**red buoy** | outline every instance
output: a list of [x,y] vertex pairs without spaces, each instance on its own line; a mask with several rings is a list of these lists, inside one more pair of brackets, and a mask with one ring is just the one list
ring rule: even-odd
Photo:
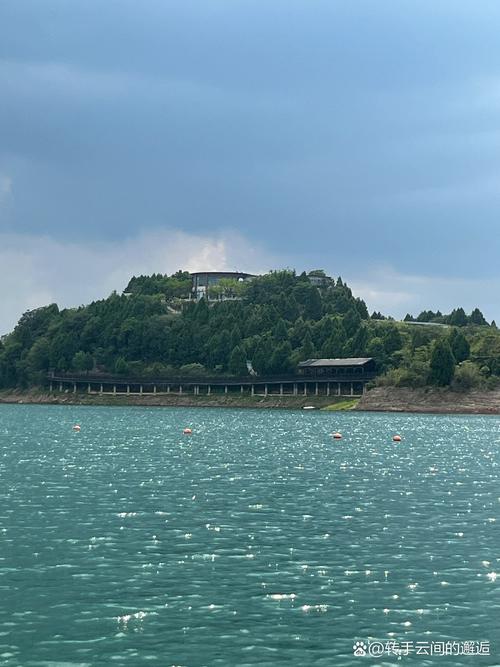
[[394,435],[393,437],[393,441],[397,442],[401,442],[402,439],[400,435]]
[[188,428],[184,428],[183,430],[183,434],[185,435],[189,435],[192,434],[192,429]]
[[333,438],[336,439],[341,439],[342,437],[341,433],[337,432],[336,431],[333,435]]

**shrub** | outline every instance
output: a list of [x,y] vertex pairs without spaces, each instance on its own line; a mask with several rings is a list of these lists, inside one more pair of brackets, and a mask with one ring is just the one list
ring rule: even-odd
[[452,388],[457,391],[464,391],[479,387],[484,383],[484,378],[476,364],[470,361],[464,361],[456,367],[452,383]]

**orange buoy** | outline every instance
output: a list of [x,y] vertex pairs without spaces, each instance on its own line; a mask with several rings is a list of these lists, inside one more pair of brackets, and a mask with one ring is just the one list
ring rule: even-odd
[[394,435],[393,437],[393,441],[397,442],[401,442],[402,439],[400,435]]
[[336,439],[341,439],[342,437],[342,436],[339,432],[335,432],[333,435],[333,438]]
[[80,425],[78,424],[76,424],[73,426],[73,430],[76,431],[80,431],[81,429]]
[[184,428],[183,430],[183,434],[185,435],[189,435],[192,434],[192,430],[189,428]]

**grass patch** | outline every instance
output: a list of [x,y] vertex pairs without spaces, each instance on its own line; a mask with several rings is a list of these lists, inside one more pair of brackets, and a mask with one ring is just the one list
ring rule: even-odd
[[354,409],[357,405],[360,399],[349,399],[347,400],[342,400],[334,403],[325,407],[321,408],[322,410],[331,411],[341,411],[350,410]]

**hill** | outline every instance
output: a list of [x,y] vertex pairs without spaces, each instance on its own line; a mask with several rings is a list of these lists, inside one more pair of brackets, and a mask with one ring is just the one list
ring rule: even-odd
[[316,357],[350,357],[369,356],[375,359],[381,385],[420,387],[430,385],[451,386],[456,389],[495,387],[500,381],[500,334],[494,324],[488,325],[477,308],[469,316],[460,308],[447,315],[426,311],[415,318],[408,315],[405,322],[397,322],[376,312],[370,317],[365,302],[355,296],[341,278],[333,280],[320,271],[297,275],[293,270],[272,271],[245,283],[226,280],[210,288],[210,299],[191,300],[191,276],[187,273],[133,277],[122,294],[113,293],[107,298],[77,308],[61,310],[54,304],[25,313],[13,331],[0,344],[0,388],[29,387],[44,384],[48,370],[121,374],[140,376],[197,375],[241,376],[248,373],[247,360],[259,375],[293,373],[299,361]]

